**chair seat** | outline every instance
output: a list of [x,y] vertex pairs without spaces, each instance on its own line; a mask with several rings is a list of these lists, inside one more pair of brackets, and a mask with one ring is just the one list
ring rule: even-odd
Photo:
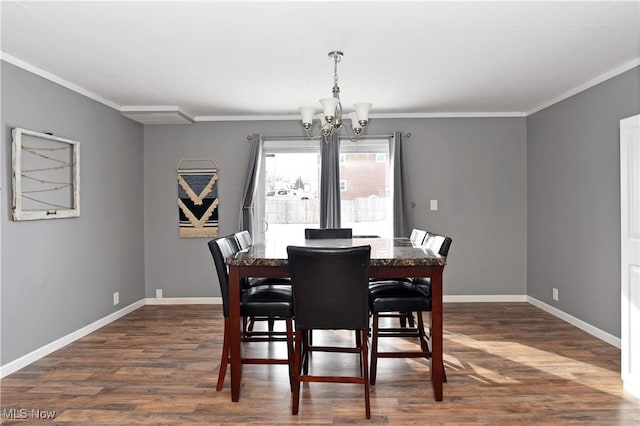
[[390,280],[388,281],[380,281],[373,283],[369,286],[369,297],[370,309],[372,313],[389,312],[404,312],[427,311],[431,311],[430,286],[428,287],[429,292],[425,291],[426,287],[422,285],[415,284],[411,282]]
[[292,316],[293,312],[293,303],[291,286],[287,285],[261,285],[263,286],[252,287],[243,291],[241,305],[241,316],[272,316],[281,317]]
[[420,287],[421,291],[422,291],[429,297],[431,297],[431,278],[427,277],[422,277],[420,278],[413,278],[412,281],[416,286]]

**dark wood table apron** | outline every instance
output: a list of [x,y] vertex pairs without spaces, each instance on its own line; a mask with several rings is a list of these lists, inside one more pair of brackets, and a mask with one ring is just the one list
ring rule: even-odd
[[363,245],[371,245],[370,278],[420,277],[431,277],[432,312],[430,318],[432,356],[430,360],[430,373],[436,402],[443,399],[443,345],[442,306],[442,275],[446,259],[428,250],[412,246],[408,239],[404,238],[387,239],[383,238],[356,238],[351,239],[313,240],[270,241],[258,243],[226,261],[229,267],[229,295],[230,347],[231,397],[234,402],[239,400],[242,374],[241,351],[241,337],[240,296],[240,281],[242,277],[289,277],[286,249],[287,245],[308,246],[348,247]]

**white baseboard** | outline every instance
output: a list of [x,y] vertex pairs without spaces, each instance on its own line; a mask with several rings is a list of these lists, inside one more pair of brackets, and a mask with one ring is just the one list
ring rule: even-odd
[[444,295],[443,300],[444,303],[458,303],[481,302],[527,302],[527,295],[448,295],[450,296]]
[[148,298],[144,299],[146,305],[169,305],[192,304],[205,304],[222,305],[222,297],[182,297],[180,298]]
[[621,339],[595,327],[577,318],[543,302],[530,296],[527,296],[527,301],[531,304],[570,324],[571,324],[584,331],[608,343],[617,348],[621,349]]
[[124,316],[143,306],[145,303],[144,298],[127,306],[92,323],[35,350],[15,360],[4,365],[0,366],[0,378],[3,378],[12,373],[42,358],[87,335]]

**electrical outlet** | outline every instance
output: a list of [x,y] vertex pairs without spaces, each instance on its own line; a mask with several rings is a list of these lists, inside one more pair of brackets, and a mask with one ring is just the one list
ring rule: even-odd
[[438,200],[430,200],[430,210],[433,211],[437,211],[438,209]]
[[163,290],[161,289],[156,289],[156,298],[158,299],[163,298]]
[[559,299],[558,289],[557,288],[553,288],[552,291],[553,299],[554,301],[558,301]]
[[119,303],[119,292],[114,292],[113,295],[113,305],[118,305]]

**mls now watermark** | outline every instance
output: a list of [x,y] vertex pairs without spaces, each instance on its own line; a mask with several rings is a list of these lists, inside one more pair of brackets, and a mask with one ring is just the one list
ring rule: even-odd
[[55,419],[57,413],[53,410],[40,409],[32,408],[2,408],[2,418],[8,420],[21,420],[32,419],[51,420]]

